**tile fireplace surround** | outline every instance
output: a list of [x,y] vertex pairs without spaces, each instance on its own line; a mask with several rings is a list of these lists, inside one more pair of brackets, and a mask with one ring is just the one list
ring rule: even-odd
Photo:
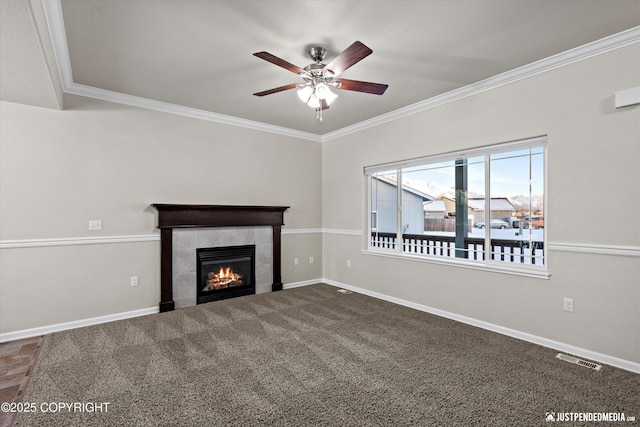
[[[284,223],[283,218],[284,211],[290,207],[282,206],[245,206],[152,204],[158,211],[158,227],[161,231],[161,300],[159,306],[160,312],[172,311],[177,307],[195,305],[195,269],[191,270],[195,263],[196,248],[233,245],[256,244],[256,292],[275,291],[282,289],[281,268],[281,227]],[[273,272],[270,284],[269,272]],[[175,289],[177,298],[173,299]]]
[[173,234],[173,297],[176,309],[196,305],[197,301],[197,261],[196,250],[202,248],[218,248],[234,246],[255,245],[255,293],[272,292],[272,228],[267,226],[259,227],[218,227],[214,228],[174,229]]

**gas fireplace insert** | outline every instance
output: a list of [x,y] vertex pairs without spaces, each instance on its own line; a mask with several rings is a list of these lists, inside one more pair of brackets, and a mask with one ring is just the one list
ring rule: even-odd
[[245,245],[243,246],[232,246],[208,248],[200,248],[196,250],[197,262],[197,274],[196,278],[197,294],[197,304],[251,294],[255,294],[255,245]]

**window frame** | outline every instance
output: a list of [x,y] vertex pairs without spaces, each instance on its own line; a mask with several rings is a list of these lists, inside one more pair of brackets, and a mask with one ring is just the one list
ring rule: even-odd
[[[484,157],[485,189],[485,204],[490,210],[491,190],[491,155],[534,148],[542,148],[543,162],[543,196],[545,211],[545,226],[547,222],[547,199],[548,173],[547,166],[548,162],[547,135],[535,137],[478,147],[411,159],[363,167],[367,185],[365,246],[361,253],[369,255],[381,256],[454,266],[538,278],[548,279],[551,275],[548,269],[548,235],[546,225],[543,234],[544,264],[529,264],[491,260],[491,228],[486,226],[483,249],[485,260],[475,260],[437,255],[423,254],[417,254],[403,251],[402,236],[402,185],[396,185],[398,224],[394,247],[378,247],[372,246],[372,231],[378,231],[371,228],[372,197],[372,177],[376,173],[396,170],[397,182],[402,183],[402,172],[404,168],[426,165],[442,162],[469,159],[475,157]],[[485,210],[486,214],[490,217],[490,211]]]

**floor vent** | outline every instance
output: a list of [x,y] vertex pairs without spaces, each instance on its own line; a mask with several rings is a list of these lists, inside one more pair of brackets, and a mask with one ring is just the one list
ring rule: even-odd
[[336,291],[344,294],[350,294],[353,292],[345,289],[339,289]]
[[567,355],[560,353],[556,354],[556,358],[572,363],[591,368],[599,371],[601,369],[601,365],[591,362],[582,360],[572,356]]

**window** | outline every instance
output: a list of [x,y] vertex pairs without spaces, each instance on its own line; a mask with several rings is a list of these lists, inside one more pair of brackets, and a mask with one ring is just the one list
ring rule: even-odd
[[368,167],[365,171],[369,189],[368,219],[368,251],[470,265],[521,270],[545,270],[544,200],[546,136],[487,147]]
[[370,180],[371,193],[370,191],[371,220],[370,229],[375,232],[378,237],[381,247],[386,247],[384,242],[395,245],[396,231],[398,227],[398,194],[393,184],[397,181],[397,171],[390,170],[372,174]]

